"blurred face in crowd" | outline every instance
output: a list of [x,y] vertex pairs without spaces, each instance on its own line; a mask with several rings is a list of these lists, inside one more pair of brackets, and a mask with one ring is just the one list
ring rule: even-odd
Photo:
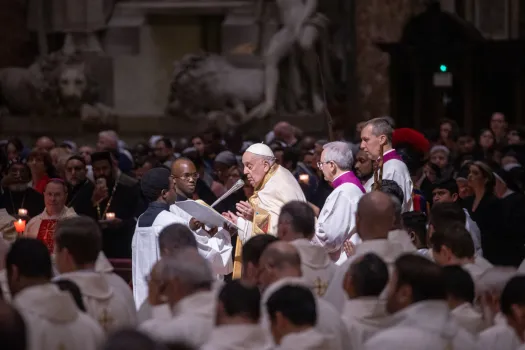
[[27,183],[31,180],[31,175],[28,167],[24,164],[16,163],[11,166],[8,170],[8,175],[10,178],[9,189],[12,191],[24,191],[27,187]]
[[40,176],[46,173],[46,169],[43,158],[39,156],[33,156],[28,159],[28,163],[27,163],[33,175],[38,175]]
[[501,135],[505,133],[505,130],[507,126],[505,119],[505,116],[501,113],[494,113],[491,118],[490,127],[493,132],[498,135]]
[[48,152],[55,147],[55,144],[53,140],[52,141],[49,137],[43,136],[45,137],[40,137],[35,144],[35,146],[38,150]]
[[451,194],[451,192],[446,189],[442,188],[435,188],[432,192],[433,198],[433,202],[436,203],[451,202],[455,202],[458,198],[458,194]]
[[19,157],[20,155],[19,151],[17,150],[15,145],[11,142],[7,144],[7,156],[9,161],[10,161]]
[[205,151],[205,145],[203,140],[199,137],[194,137],[192,140],[192,144],[195,149],[196,149],[200,156],[204,155]]
[[412,296],[412,291],[410,286],[406,285],[398,286],[398,276],[397,271],[394,270],[390,279],[387,286],[387,301],[386,308],[388,313],[392,314],[397,312],[405,308],[411,304]]
[[468,185],[468,186],[474,189],[480,188],[484,187],[487,180],[484,176],[482,171],[477,165],[473,164],[469,166]]
[[76,159],[71,159],[66,162],[65,170],[65,174],[67,182],[73,186],[83,183],[86,179],[87,171],[86,166],[80,160]]
[[357,154],[354,166],[356,175],[358,178],[363,179],[367,178],[372,175],[373,171],[373,163],[371,160],[363,150],[360,150]]
[[304,155],[303,162],[306,166],[313,169],[315,167],[313,162],[314,156],[313,154],[309,153],[308,153]]
[[86,146],[82,146],[79,150],[80,155],[83,157],[86,163],[87,164],[91,164],[91,155],[94,151],[92,147]]
[[472,195],[473,195],[473,191],[471,187],[468,184],[468,179],[458,178],[456,181],[458,188],[459,194],[459,198],[464,199]]
[[386,144],[387,140],[386,135],[381,135],[377,136],[373,134],[373,125],[368,125],[362,129],[361,136],[361,147],[369,156],[373,160],[379,159],[380,153],[380,146]]
[[437,178],[437,175],[433,168],[428,163],[424,165],[423,172],[426,178],[432,183],[436,182]]
[[113,150],[119,149],[118,148],[118,142],[112,138],[107,135],[103,134],[100,134],[97,142],[96,147],[98,151]]
[[435,164],[436,165],[441,169],[445,168],[448,164],[448,154],[445,152],[441,150],[436,150],[438,151],[435,151],[431,154],[430,159],[431,163]]
[[507,143],[510,145],[519,145],[523,143],[523,139],[522,141],[521,138],[517,130],[511,130],[507,135]]
[[261,184],[265,176],[269,171],[271,167],[270,163],[262,157],[254,154],[250,152],[245,152],[242,158],[242,162],[244,166],[244,173],[247,177],[250,184],[255,188]]
[[448,140],[451,138],[452,126],[450,123],[446,122],[440,125],[440,137],[442,141]]
[[181,193],[185,196],[191,198],[196,189],[196,185],[199,175],[195,166],[194,163],[188,160],[180,160],[172,163],[171,173],[171,177],[173,181],[174,188],[176,192]]
[[466,154],[471,153],[474,151],[475,145],[475,141],[473,137],[469,135],[464,135],[459,137],[457,143],[459,152],[462,154]]
[[50,182],[46,187],[44,191],[44,197],[45,205],[46,209],[49,214],[56,214],[61,212],[64,207],[66,203],[67,197],[67,193],[66,189],[65,184],[61,183]]
[[156,158],[160,161],[163,162],[167,161],[171,157],[173,156],[173,149],[168,147],[167,146],[164,142],[163,140],[159,140],[155,145],[154,153]]
[[490,148],[494,145],[494,141],[495,142],[493,133],[489,130],[485,130],[480,134],[479,143],[480,147],[485,150]]
[[104,159],[103,160],[99,160],[95,162],[94,161],[92,165],[93,173],[95,180],[102,178],[104,178],[108,184],[112,182],[113,180],[113,169],[112,165],[108,160]]
[[238,180],[240,180],[242,175],[240,170],[239,167],[235,166],[231,166],[228,172],[228,176],[227,180],[225,184],[227,189],[229,190]]
[[501,166],[505,166],[511,164],[519,164],[518,160],[514,156],[510,155],[505,155],[501,160]]
[[276,163],[280,165],[283,165],[283,161],[284,151],[280,149],[274,151],[274,155],[276,159]]

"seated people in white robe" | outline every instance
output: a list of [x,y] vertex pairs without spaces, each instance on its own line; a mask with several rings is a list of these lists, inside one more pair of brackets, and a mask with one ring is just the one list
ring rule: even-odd
[[95,271],[95,265],[102,248],[102,235],[99,227],[93,219],[84,216],[63,220],[58,224],[55,234],[55,263],[60,275],[55,278],[56,280],[67,279],[77,284],[81,291],[88,314],[100,324],[106,333],[125,327],[132,327],[136,325],[136,311],[131,290],[125,290],[115,285],[111,274]]
[[316,330],[315,325],[318,320],[316,301],[314,296],[307,286],[289,285],[284,285],[275,289],[268,295],[264,304],[264,308],[269,317],[271,332],[276,345],[275,350],[288,350],[297,349],[312,350],[333,349],[325,336]]
[[343,285],[343,287],[348,297],[343,309],[342,318],[348,330],[351,343],[349,350],[358,350],[363,348],[365,342],[379,331],[390,326],[391,320],[386,311],[385,300],[379,298],[387,284],[389,279],[389,273],[387,265],[375,253],[368,253],[363,256],[356,258],[347,271]]
[[28,222],[23,235],[26,237],[39,239],[46,245],[50,254],[53,254],[54,250],[54,236],[57,224],[60,221],[72,217],[77,216],[74,210],[65,206],[67,198],[67,185],[62,179],[51,179],[46,185],[44,191],[44,196],[45,208],[42,213],[34,217]]
[[[231,236],[235,231],[219,228],[207,228],[176,205],[171,205],[170,210],[175,215],[192,230],[197,241],[199,251],[204,258],[211,264],[214,274],[220,279],[231,273],[233,268]],[[173,189],[176,193],[175,200],[178,202],[187,200],[192,198],[195,192],[199,174],[194,164],[191,160],[184,158],[178,158],[172,165],[170,178],[172,179]]]
[[266,334],[261,327],[259,323],[260,319],[260,290],[255,286],[249,286],[245,285],[239,280],[234,280],[224,285],[219,293],[216,311],[216,324],[207,343],[200,350],[223,350],[242,349],[263,350],[267,349],[267,339]]
[[172,318],[168,319],[153,318],[141,324],[140,329],[157,340],[165,343],[176,342],[183,342],[195,347],[200,347],[208,341],[214,325],[216,304],[216,295],[212,288],[213,277],[208,262],[193,248],[178,249],[175,254],[161,258],[154,266],[149,281],[149,302],[154,306],[161,305],[167,302],[172,312]]
[[525,276],[515,276],[507,283],[501,294],[500,301],[502,320],[493,326],[480,333],[478,340],[478,349],[485,350],[493,349],[504,350],[512,350],[524,345],[525,321],[521,315],[525,309]]
[[143,196],[149,203],[147,210],[139,216],[132,241],[132,273],[134,303],[138,309],[146,299],[148,291],[145,278],[150,272],[154,264],[160,257],[160,253],[158,245],[158,237],[163,228],[175,223],[184,223],[184,220],[173,214],[169,211],[169,207],[174,199],[174,192],[171,188],[170,181],[170,170],[163,168],[155,168],[148,171],[142,176],[140,185]]
[[324,299],[330,302],[335,308],[341,312],[347,297],[342,288],[345,275],[354,259],[367,253],[374,253],[380,257],[390,268],[398,257],[406,252],[406,248],[398,242],[390,239],[389,234],[393,224],[396,220],[396,211],[392,197],[384,193],[378,191],[374,191],[363,196],[358,205],[358,209],[356,215],[356,229],[363,242],[357,245],[353,254],[349,259],[339,266],[325,294]]
[[[442,266],[453,265],[459,265],[469,272],[475,281],[486,269],[476,264],[476,260],[473,241],[471,235],[465,228],[463,223],[459,221],[451,221],[448,223],[440,223],[439,226],[434,225],[436,218],[431,216],[432,225],[428,228],[433,229],[437,228],[439,230],[433,231],[430,236],[430,244],[434,261]],[[435,206],[444,206],[448,203],[443,203]],[[462,214],[461,208],[456,209]],[[432,208],[433,212],[437,208]]]
[[69,292],[60,290],[55,284],[51,283],[52,271],[51,258],[45,245],[39,240],[22,238],[13,243],[6,258],[6,263],[10,289],[13,294],[13,303],[21,313],[27,326],[29,350],[67,349],[90,350],[98,350],[104,339],[104,332],[97,322],[79,309]]
[[355,214],[359,200],[366,192],[359,180],[352,171],[353,163],[354,159],[348,143],[339,141],[329,143],[323,146],[323,150],[318,167],[322,172],[325,179],[330,182],[334,190],[327,199],[323,207],[320,211],[316,226],[314,242],[324,247],[331,256],[333,260],[338,262],[338,265],[346,260],[346,254],[342,253],[343,244],[350,236],[351,231],[355,228]]
[[318,245],[314,245],[311,241],[315,234],[315,215],[313,210],[308,203],[296,201],[292,201],[283,206],[279,217],[278,232],[279,239],[290,243],[298,250],[301,260],[301,268],[303,277],[317,296],[322,297],[325,293],[336,269],[336,265],[330,258],[325,248]]
[[240,279],[245,285],[256,286],[259,284],[259,263],[262,252],[272,243],[278,241],[278,238],[272,235],[256,235],[248,240],[242,247],[242,274]]
[[256,234],[269,234],[276,235],[278,219],[282,206],[293,200],[306,201],[303,191],[292,173],[285,168],[276,163],[276,159],[272,151],[266,144],[254,144],[247,149],[242,158],[245,173],[248,180],[254,189],[254,194],[245,202],[240,202],[236,204],[237,213],[228,212],[222,214],[239,227],[235,256],[235,261],[233,277],[239,278],[242,270],[241,261],[242,244]]
[[[290,283],[301,286],[310,287],[302,277],[300,256],[298,250],[293,246],[286,242],[277,241],[267,246],[265,250],[261,253],[261,257],[259,263],[260,272],[259,281],[259,288],[263,290],[262,303],[266,302],[268,296],[277,288],[282,284],[286,284]],[[315,297],[318,317],[315,325],[315,329],[326,337],[330,349],[338,350],[347,349],[350,342],[347,330],[340,316],[340,311],[336,310],[326,301],[321,298]],[[264,328],[269,327],[269,321],[267,312],[263,312],[261,322]]]
[[417,250],[418,254],[427,257],[430,253],[429,252],[427,238],[427,216],[421,212],[412,211],[410,212],[406,212],[402,214],[402,226],[404,231],[407,232],[413,244]]
[[447,297],[447,302],[452,314],[460,325],[475,336],[485,328],[482,314],[475,309],[473,305],[475,298],[475,286],[471,276],[467,271],[460,266],[456,265],[450,265],[443,268],[445,277]]
[[[382,179],[394,180],[401,188],[404,195],[403,208],[403,212],[413,210],[412,192],[413,188],[412,178],[406,165],[399,154],[392,147],[392,139],[393,129],[389,122],[384,118],[377,118],[367,121],[361,132],[361,147],[369,156],[373,160],[378,161],[382,160],[383,166]],[[364,186],[367,192],[371,191],[374,183],[374,177],[371,177]]]
[[433,350],[454,349],[475,350],[476,346],[475,338],[467,331],[460,327],[450,312],[446,300],[446,295],[444,275],[442,270],[439,266],[425,258],[414,254],[406,254],[396,259],[394,270],[387,288],[387,310],[396,320],[395,325],[376,334],[365,343],[364,350],[392,350],[405,349],[409,350],[424,349]]
[[[456,180],[452,179],[448,179],[434,184],[433,192],[433,204],[446,202],[449,203],[453,202],[457,203],[459,196],[459,191],[458,186]],[[472,219],[469,214],[467,209],[463,208],[465,215],[465,227],[472,237],[474,244],[475,252],[476,256],[482,256],[483,252],[481,246],[481,236],[480,231],[478,226]]]

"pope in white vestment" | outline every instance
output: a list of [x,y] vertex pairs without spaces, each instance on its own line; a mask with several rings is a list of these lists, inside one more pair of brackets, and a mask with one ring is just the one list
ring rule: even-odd
[[222,213],[239,227],[237,244],[235,254],[234,279],[241,276],[241,257],[242,245],[254,235],[261,234],[269,234],[276,235],[279,214],[282,207],[290,201],[306,201],[304,194],[295,177],[286,169],[275,162],[275,157],[272,151],[266,144],[254,144],[247,149],[243,156],[244,172],[254,189],[254,195],[248,199],[249,203],[237,204],[238,215],[231,213]]
[[104,333],[99,325],[86,314],[80,311],[69,292],[62,291],[55,285],[50,283],[25,288],[14,297],[13,303],[21,313],[27,325],[29,350],[52,350],[56,349],[95,350],[99,349],[104,340]]

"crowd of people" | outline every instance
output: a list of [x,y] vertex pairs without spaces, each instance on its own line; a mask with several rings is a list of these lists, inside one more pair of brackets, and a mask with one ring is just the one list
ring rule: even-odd
[[[280,122],[263,139],[247,139],[234,130],[224,134],[212,129],[191,138],[172,139],[158,135],[129,149],[114,131],[101,131],[95,147],[41,136],[31,148],[15,138],[3,142],[0,154],[1,185],[0,204],[0,344],[8,350],[183,349],[225,350],[250,349],[367,349],[470,349],[525,350],[525,236],[520,229],[525,225],[525,133],[519,128],[510,127],[502,113],[492,114],[489,127],[476,136],[461,132],[453,120],[441,120],[435,133],[423,133],[407,128],[397,128],[391,117],[378,118],[358,123],[352,135],[338,134],[336,142],[305,135],[290,123]],[[194,201],[219,213],[222,225],[213,225],[183,209]]]

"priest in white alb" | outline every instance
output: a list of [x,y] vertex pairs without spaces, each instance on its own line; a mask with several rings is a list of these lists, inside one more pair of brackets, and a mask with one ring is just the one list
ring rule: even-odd
[[228,212],[223,214],[227,219],[239,226],[238,239],[235,253],[234,278],[238,278],[241,274],[241,257],[242,245],[255,234],[269,234],[276,235],[278,219],[282,206],[291,201],[296,200],[306,202],[306,198],[295,177],[285,168],[276,163],[276,159],[272,150],[266,144],[258,143],[250,146],[243,155],[242,160],[244,167],[244,172],[254,189],[254,194],[245,202],[237,203],[237,213]]
[[[392,146],[392,142],[393,128],[385,118],[376,118],[368,121],[363,128],[361,132],[361,148],[369,155],[371,159],[380,162],[382,158],[383,166],[382,178],[395,181],[402,188],[404,196],[403,212],[413,210],[412,192],[413,188],[413,183],[408,169],[401,157]],[[371,192],[374,182],[374,176],[365,183],[365,188],[367,192]]]
[[353,166],[353,155],[348,143],[339,141],[329,143],[323,146],[323,152],[317,165],[322,172],[325,179],[330,182],[334,189],[327,199],[319,215],[316,226],[316,231],[314,242],[324,247],[331,256],[334,261],[339,265],[346,260],[347,256],[342,250],[344,241],[350,237],[350,233],[355,225],[355,214],[359,200],[366,192],[360,181],[351,170]]
[[39,239],[45,244],[48,249],[50,254],[52,254],[54,250],[54,234],[58,221],[71,217],[77,216],[73,208],[69,208],[66,206],[67,194],[67,185],[62,179],[51,179],[45,187],[44,192],[44,196],[45,208],[43,212],[30,220],[27,225],[23,234],[26,237]]
[[102,246],[102,235],[98,225],[93,219],[83,216],[62,220],[57,226],[55,234],[55,263],[60,275],[54,279],[58,280],[65,279],[70,280],[78,285],[88,314],[100,324],[104,331],[108,333],[124,327],[136,327],[137,319],[136,310],[131,290],[123,288],[123,281],[121,280],[117,283],[116,275],[110,273],[97,271],[96,265]]
[[[28,350],[48,350],[55,349],[98,350],[104,341],[104,333],[96,321],[80,310],[69,292],[60,290],[57,285],[51,283],[52,271],[51,259],[46,247],[42,242],[32,239],[18,239],[11,247],[6,259],[9,279],[9,287],[13,294],[13,303],[23,316],[27,328]],[[3,343],[1,347],[6,350],[10,349],[8,344]]]

